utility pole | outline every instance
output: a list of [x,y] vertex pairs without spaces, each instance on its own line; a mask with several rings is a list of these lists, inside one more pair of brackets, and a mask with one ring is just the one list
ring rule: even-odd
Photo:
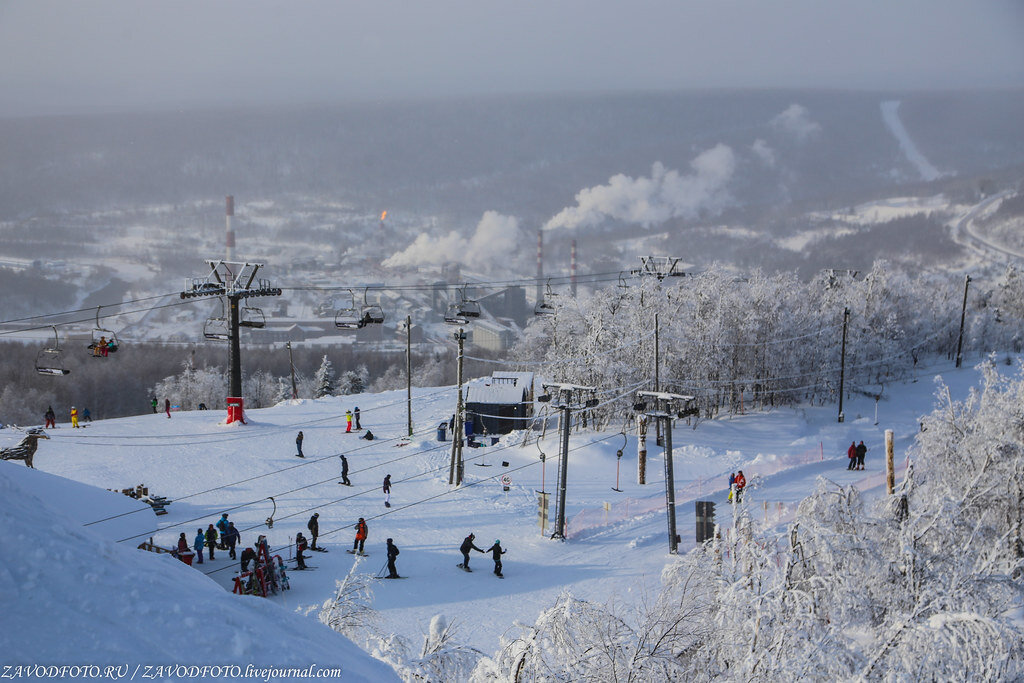
[[838,423],[844,423],[843,401],[845,374],[845,359],[847,335],[847,331],[849,316],[849,308],[844,308],[843,321],[842,341],[841,348],[841,368],[839,394],[838,417]]
[[[654,385],[653,390],[656,392],[660,391],[660,318],[659,313],[655,313],[655,360]],[[663,438],[662,425],[660,419],[655,423],[656,431],[656,445],[663,446]]]
[[678,552],[679,537],[676,530],[675,499],[671,420],[675,417],[684,417],[696,413],[696,407],[689,406],[696,397],[660,392],[639,391],[637,395],[637,403],[633,408],[638,412],[642,412],[649,417],[664,423],[665,465],[666,504],[669,543],[669,552],[673,554]]
[[289,357],[292,391],[292,398],[297,400],[297,386],[296,382],[295,371],[292,354],[292,349],[291,342],[287,341],[286,347],[289,353]]
[[553,407],[560,411],[559,427],[560,431],[560,457],[556,520],[551,538],[565,540],[565,508],[566,500],[570,427],[572,411],[596,406],[598,402],[596,398],[582,400],[582,394],[592,394],[596,388],[571,384],[543,384],[545,394],[537,399],[542,402],[554,400]]
[[458,393],[451,455],[449,485],[461,485],[463,478],[463,466],[462,453],[464,433],[463,418],[463,395],[462,391],[463,379],[463,361],[464,343],[466,336],[464,329],[460,327],[458,331],[454,336],[458,344],[457,380],[458,384]]
[[[227,422],[243,421],[243,406],[240,349],[240,326],[239,301],[251,297],[280,296],[283,290],[271,286],[268,280],[255,278],[262,264],[221,261],[207,261],[211,272],[204,278],[190,278],[186,280],[186,287],[180,294],[181,299],[205,297],[210,296],[226,297],[228,301],[227,340],[229,344],[229,394],[227,398],[228,412]],[[249,320],[247,326],[255,326]]]
[[966,309],[968,294],[968,289],[971,279],[969,275],[965,276],[964,292],[961,319],[960,323],[956,357],[955,367],[960,369],[962,360],[962,346],[965,321]]
[[407,414],[408,436],[413,437],[412,405],[411,360],[411,316],[407,315],[406,320],[407,341],[406,356],[407,384]]

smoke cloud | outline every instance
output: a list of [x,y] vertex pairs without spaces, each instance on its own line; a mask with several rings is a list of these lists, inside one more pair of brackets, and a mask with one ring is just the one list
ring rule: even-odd
[[751,146],[751,150],[758,159],[766,166],[770,168],[774,167],[776,163],[776,155],[773,149],[762,139],[758,138]]
[[577,206],[565,208],[548,221],[543,229],[594,227],[608,218],[648,227],[677,217],[688,218],[696,217],[700,211],[721,212],[732,200],[726,189],[735,169],[735,156],[731,148],[721,143],[696,157],[690,164],[693,173],[684,176],[675,170],[668,170],[659,162],[653,163],[651,177],[634,178],[621,174],[611,177],[607,184],[581,190],[575,197]]
[[794,103],[781,113],[772,119],[771,125],[789,134],[800,142],[804,142],[819,133],[822,129],[821,125],[811,119],[808,110],[801,105]]
[[516,217],[506,216],[494,211],[487,211],[483,215],[474,232],[468,239],[453,230],[440,238],[421,233],[409,247],[383,261],[384,267],[395,267],[429,265],[441,265],[453,262],[468,265],[486,260],[507,259],[516,249],[523,239]]

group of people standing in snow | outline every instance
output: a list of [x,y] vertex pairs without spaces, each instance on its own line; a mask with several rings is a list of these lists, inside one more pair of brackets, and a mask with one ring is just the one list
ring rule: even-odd
[[[74,406],[72,406],[69,414],[72,427],[77,428],[81,427],[80,422],[92,422],[91,414],[88,408],[84,408],[80,411]],[[51,404],[44,413],[45,428],[56,428],[56,414]]]
[[864,464],[867,448],[862,439],[859,444],[851,443],[847,451],[847,456],[849,460],[848,470],[863,470],[865,466]]
[[185,533],[181,533],[178,540],[178,549],[179,554],[194,550],[198,565],[204,562],[203,554],[204,547],[208,549],[209,557],[211,561],[215,559],[215,549],[227,550],[231,559],[236,559],[236,547],[241,541],[240,534],[232,522],[228,521],[228,513],[223,513],[216,525],[212,523],[205,529],[199,528],[190,548]]

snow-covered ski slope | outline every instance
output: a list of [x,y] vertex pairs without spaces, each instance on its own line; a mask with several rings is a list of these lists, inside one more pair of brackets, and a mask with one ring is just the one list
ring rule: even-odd
[[[537,521],[537,489],[549,490],[554,517],[558,442],[553,432],[539,446],[549,457],[542,466],[537,444],[520,447],[517,433],[492,446],[466,450],[466,485],[448,486],[450,441],[436,442],[436,426],[453,413],[454,387],[413,390],[415,436],[406,444],[405,392],[294,401],[248,413],[248,425],[223,426],[221,411],[155,414],[95,422],[80,431],[61,424],[41,446],[34,463],[39,470],[107,489],[146,484],[152,493],[173,499],[165,516],[139,511],[149,529],[129,532],[117,552],[80,525],[111,516],[101,505],[69,505],[57,489],[35,493],[60,513],[45,512],[9,473],[22,463],[0,463],[2,545],[12,551],[0,578],[9,615],[31,624],[24,637],[7,629],[1,638],[18,648],[20,661],[117,659],[147,660],[156,655],[197,659],[223,649],[236,661],[260,653],[263,662],[329,661],[314,654],[337,638],[315,619],[287,613],[324,602],[356,561],[366,573],[377,574],[385,566],[385,538],[393,538],[401,550],[397,571],[410,580],[374,582],[374,604],[388,629],[417,644],[434,614],[459,623],[459,640],[490,655],[515,622],[530,622],[564,590],[590,600],[636,601],[657,589],[661,570],[668,560],[662,453],[650,437],[647,486],[636,484],[636,436],[627,434],[617,493],[615,452],[624,445],[617,427],[601,434],[583,430],[571,436],[567,496],[569,538],[564,542],[542,536]],[[962,398],[978,379],[977,370],[945,363],[920,371],[919,382],[885,386],[876,410],[875,399],[855,393],[844,405],[846,421],[838,424],[836,405],[786,409],[676,426],[673,437],[681,551],[694,547],[694,499],[718,501],[718,522],[728,528],[731,518],[725,498],[728,473],[743,468],[750,485],[746,500],[757,518],[773,525],[784,519],[822,476],[881,495],[884,490],[884,429],[896,432],[896,464],[901,469],[922,415],[934,409],[937,373],[948,384],[953,398]],[[224,511],[241,531],[243,548],[264,533],[283,556],[312,513],[319,512],[320,541],[330,552],[311,554],[315,571],[291,573],[292,590],[264,601],[229,594],[236,563],[219,550],[215,560],[192,568],[132,548],[149,536],[169,547],[183,530],[190,539]],[[501,539],[505,581],[493,577],[491,557],[472,552],[472,574],[457,569],[460,542],[471,531],[482,549]],[[358,405],[376,440],[345,433],[344,411]],[[863,439],[869,448],[865,472],[847,471],[845,452],[851,441]],[[349,554],[358,517],[368,520],[367,558]],[[341,452],[348,456],[353,487],[339,486]],[[385,474],[392,474],[391,508],[385,508],[381,484]],[[285,644],[291,636],[315,642],[303,652]],[[305,459],[295,457],[295,434],[303,430]],[[123,630],[130,645],[102,644]],[[201,644],[194,652],[184,647],[186,631]],[[171,636],[150,638],[152,624]],[[502,491],[501,475],[512,477],[509,492]],[[0,432],[0,447],[18,437]],[[273,511],[276,501],[273,529],[264,523]]]

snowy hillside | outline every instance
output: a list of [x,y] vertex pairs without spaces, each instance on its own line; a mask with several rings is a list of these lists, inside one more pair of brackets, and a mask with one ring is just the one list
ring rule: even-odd
[[[561,542],[542,535],[537,523],[537,490],[555,491],[558,445],[553,428],[539,445],[520,446],[521,434],[509,435],[493,446],[466,449],[466,483],[457,489],[448,485],[450,441],[436,442],[435,428],[454,411],[455,389],[451,387],[414,390],[415,437],[405,441],[405,392],[294,401],[248,413],[248,425],[224,427],[219,412],[200,411],[96,421],[81,431],[62,423],[40,447],[34,462],[39,470],[106,489],[146,484],[152,492],[172,499],[167,515],[156,519],[146,508],[135,514],[146,523],[124,535],[116,547],[80,526],[112,515],[110,510],[66,503],[62,494],[29,493],[23,480],[42,477],[9,462],[0,465],[0,545],[26,549],[26,562],[10,561],[0,572],[0,583],[11,620],[26,627],[3,637],[20,662],[250,662],[279,666],[342,666],[347,674],[382,681],[387,672],[317,621],[315,607],[334,595],[337,581],[353,570],[373,576],[383,573],[385,538],[393,538],[401,551],[397,570],[408,580],[370,582],[380,632],[397,636],[408,652],[417,653],[434,616],[441,615],[456,628],[455,641],[490,657],[500,648],[499,639],[517,622],[530,623],[565,591],[582,600],[638,605],[659,589],[668,554],[661,450],[650,439],[646,486],[637,484],[636,435],[582,430],[572,433],[568,469],[568,540]],[[956,400],[978,382],[978,371],[941,364],[912,384],[886,386],[880,401],[856,394],[845,403],[846,422],[836,422],[836,406],[804,407],[675,426],[673,437],[681,553],[694,548],[694,500],[717,501],[719,522],[728,536],[732,518],[725,500],[728,473],[742,468],[750,482],[746,504],[755,522],[771,527],[787,520],[821,477],[877,497],[884,493],[883,431],[895,430],[898,482],[922,415],[932,410],[936,387],[931,378],[939,372]],[[264,600],[229,594],[237,563],[218,550],[215,560],[192,567],[133,548],[151,535],[164,547],[216,520],[227,511],[248,547],[262,533],[284,557],[313,512],[318,512],[323,553],[311,553],[311,571],[290,573],[292,590]],[[490,557],[473,552],[470,575],[457,569],[459,543],[471,531],[482,549],[499,540],[506,550],[503,581],[492,575]],[[345,432],[344,411],[357,405],[376,439],[370,442]],[[847,471],[845,452],[850,442],[862,440],[869,447],[866,471]],[[367,559],[347,554],[359,516],[368,522]],[[353,487],[340,486],[340,452],[348,456]],[[392,480],[391,508],[385,507],[380,484],[387,473]],[[303,430],[305,459],[295,457],[295,434]],[[510,491],[502,491],[501,475],[511,477]],[[617,479],[616,450],[624,451]],[[4,433],[0,446],[14,438]]]

